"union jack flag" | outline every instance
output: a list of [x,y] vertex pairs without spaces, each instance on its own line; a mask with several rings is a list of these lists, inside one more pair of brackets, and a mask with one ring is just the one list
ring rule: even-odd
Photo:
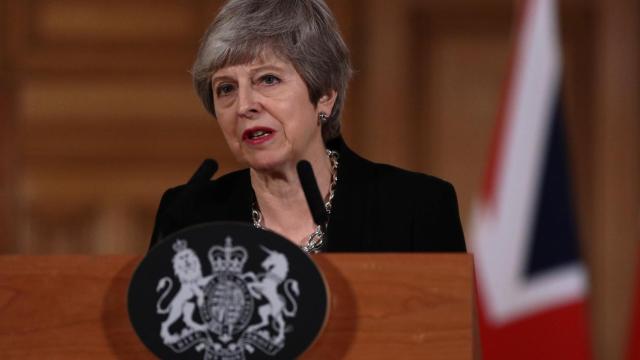
[[531,0],[524,3],[501,111],[497,123],[492,151],[481,196],[474,209],[471,227],[471,243],[476,263],[476,283],[482,351],[484,359],[586,359],[591,357],[587,333],[586,300],[588,289],[587,273],[579,256],[578,241],[570,192],[561,97],[562,64],[555,0]]

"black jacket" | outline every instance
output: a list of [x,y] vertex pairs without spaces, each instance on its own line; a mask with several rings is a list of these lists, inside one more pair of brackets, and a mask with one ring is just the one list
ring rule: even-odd
[[[323,250],[329,252],[394,252],[417,251],[442,252],[464,252],[466,248],[454,188],[447,182],[432,176],[403,170],[392,166],[373,163],[356,155],[339,138],[330,142],[328,147],[339,152],[338,178],[327,232],[328,242]],[[161,199],[150,247],[164,236],[188,226],[210,221],[235,221],[251,223],[251,206],[255,196],[250,183],[249,169],[245,169],[227,174],[196,189],[189,189],[186,195],[184,185],[167,190]]]

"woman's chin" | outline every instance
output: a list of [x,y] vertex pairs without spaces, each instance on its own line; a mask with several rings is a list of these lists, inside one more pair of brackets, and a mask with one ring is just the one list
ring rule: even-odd
[[[282,149],[273,149],[271,150],[267,150],[256,152],[249,152],[245,153],[244,162],[252,169],[259,172],[281,172],[290,165],[292,161],[291,151]],[[293,164],[293,168],[295,169],[295,164]]]
[[263,159],[252,159],[247,162],[249,167],[255,171],[263,173],[280,172],[285,168],[287,162],[283,159],[269,158],[265,158]]

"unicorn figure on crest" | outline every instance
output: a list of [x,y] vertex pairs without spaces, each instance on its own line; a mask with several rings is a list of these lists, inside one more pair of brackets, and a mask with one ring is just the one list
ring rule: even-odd
[[[272,328],[277,334],[273,340],[274,343],[278,344],[284,341],[285,325],[284,316],[289,317],[293,317],[297,312],[297,303],[295,297],[299,296],[299,288],[297,280],[287,278],[289,267],[288,261],[284,255],[261,246],[261,247],[268,255],[261,265],[265,272],[256,276],[252,273],[248,274],[254,281],[247,284],[250,293],[257,299],[265,298],[267,302],[259,307],[258,311],[261,321],[247,328],[247,332],[253,332],[266,327],[271,323]],[[278,286],[283,283],[284,292],[287,298],[278,293]],[[291,309],[287,308],[287,300],[291,305]]]

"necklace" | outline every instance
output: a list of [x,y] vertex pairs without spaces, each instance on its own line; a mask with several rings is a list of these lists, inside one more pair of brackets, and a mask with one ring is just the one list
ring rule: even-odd
[[[328,215],[331,215],[332,205],[332,201],[334,197],[336,185],[338,179],[337,174],[339,154],[335,151],[326,149],[326,152],[331,164],[331,181],[328,198],[324,205]],[[301,249],[307,253],[315,253],[320,252],[325,243],[326,236],[322,229],[322,226],[317,225],[315,230],[307,236],[306,244],[301,246]],[[262,214],[257,204],[257,200],[252,203],[251,215],[252,215],[253,226],[259,229],[265,229]],[[326,229],[328,222],[323,226]]]

